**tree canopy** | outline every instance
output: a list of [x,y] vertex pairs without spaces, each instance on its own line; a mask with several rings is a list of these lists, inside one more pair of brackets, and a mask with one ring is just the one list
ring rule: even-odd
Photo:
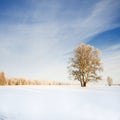
[[70,58],[70,61],[71,63],[69,67],[68,66],[70,74],[71,75],[73,76],[75,80],[79,80],[81,84],[82,87],[85,87],[88,82],[91,81],[96,81],[102,78],[98,74],[99,72],[103,70],[101,64],[101,60],[99,56],[100,55],[100,51],[97,49],[93,49],[95,48],[89,45],[84,44],[80,44],[74,51],[74,53],[73,57]]

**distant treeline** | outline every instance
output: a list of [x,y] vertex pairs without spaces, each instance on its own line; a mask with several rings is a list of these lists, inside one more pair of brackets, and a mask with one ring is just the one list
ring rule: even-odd
[[65,85],[69,83],[56,82],[52,81],[48,81],[34,80],[29,80],[22,78],[6,78],[4,72],[0,72],[0,85]]

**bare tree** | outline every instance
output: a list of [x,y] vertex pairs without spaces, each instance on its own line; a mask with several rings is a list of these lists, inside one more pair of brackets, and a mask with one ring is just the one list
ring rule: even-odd
[[108,76],[107,78],[107,82],[109,86],[111,86],[113,82],[112,78]]
[[70,74],[71,75],[73,76],[75,80],[79,80],[81,84],[82,87],[86,87],[86,84],[90,81],[96,81],[102,78],[99,75],[98,77],[98,72],[102,71],[103,70],[101,64],[101,60],[99,56],[100,52],[98,49],[94,49],[92,46],[84,44],[82,44],[78,46],[74,51],[74,56],[70,58],[71,63],[69,67],[68,66]]

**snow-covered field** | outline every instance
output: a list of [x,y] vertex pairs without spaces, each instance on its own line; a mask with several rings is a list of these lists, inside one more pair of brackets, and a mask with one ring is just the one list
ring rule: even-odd
[[0,87],[0,120],[120,120],[120,87],[108,87],[102,88],[104,87],[94,88],[82,88],[78,86],[6,86],[4,87]]

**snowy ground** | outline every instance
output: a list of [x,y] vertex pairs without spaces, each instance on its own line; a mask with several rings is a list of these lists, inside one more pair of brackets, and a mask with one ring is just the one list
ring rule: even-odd
[[111,87],[101,88],[103,87],[95,88],[83,88],[76,86],[24,86],[13,86],[11,87],[8,86],[4,87],[0,87],[0,120],[120,120],[120,87]]

